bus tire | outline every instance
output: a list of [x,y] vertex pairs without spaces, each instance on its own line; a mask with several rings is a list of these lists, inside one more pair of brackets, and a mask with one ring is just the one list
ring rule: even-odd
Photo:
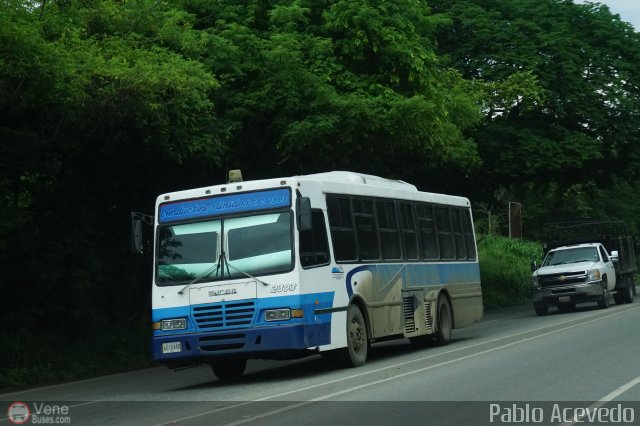
[[365,364],[367,358],[369,342],[366,324],[362,313],[359,307],[355,304],[351,304],[348,309],[347,314],[347,322],[346,326],[347,338],[347,346],[342,352],[342,364],[346,367],[357,367]]
[[244,374],[247,363],[247,359],[220,359],[212,362],[211,367],[213,372],[218,379],[222,381],[234,381],[239,379]]
[[453,320],[451,307],[447,297],[441,293],[438,298],[437,307],[437,330],[435,334],[436,343],[441,346],[447,345],[451,339],[451,334],[453,326]]

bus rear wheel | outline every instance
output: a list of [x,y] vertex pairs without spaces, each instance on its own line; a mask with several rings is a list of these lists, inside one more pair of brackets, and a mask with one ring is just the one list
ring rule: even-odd
[[451,307],[447,297],[441,293],[438,298],[437,307],[437,330],[435,336],[437,344],[442,346],[446,345],[450,342],[453,325],[453,320]]
[[212,362],[211,365],[212,370],[216,377],[222,381],[231,381],[238,380],[244,374],[247,363],[247,359],[220,359]]

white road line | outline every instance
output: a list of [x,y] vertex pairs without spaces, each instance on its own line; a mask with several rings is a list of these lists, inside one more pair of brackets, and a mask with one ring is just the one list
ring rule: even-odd
[[[606,403],[611,401],[640,383],[640,375],[634,379],[628,382],[606,395],[590,406],[586,408],[587,412],[592,412],[605,405]],[[581,416],[576,416],[569,422],[564,422],[559,426],[570,426],[576,423],[581,423],[581,420],[586,416],[586,412],[585,415]]]
[[[497,342],[519,336],[519,335],[526,334],[546,329],[552,327],[577,321],[573,319],[534,329],[509,335],[507,336],[488,340],[454,349],[449,350],[407,361],[376,369],[321,383],[285,392],[279,394],[261,398],[254,400],[255,402],[259,402],[273,399],[307,390],[332,384],[364,376],[381,372],[389,369],[393,369],[414,363],[419,362],[440,356],[462,351],[491,343]],[[625,310],[620,312],[616,312],[603,316],[597,314],[591,315],[585,318],[589,318],[598,317],[585,321],[575,325],[581,325],[598,319],[611,317],[633,309],[640,309],[640,306],[636,305],[637,307]],[[562,330],[570,328],[568,327]]]
[[154,367],[148,368],[132,371],[107,375],[74,381],[56,384],[35,388],[25,389],[9,393],[0,394],[0,400],[6,401],[14,398],[6,398],[8,397],[21,394],[46,390],[72,385],[92,382],[100,380],[135,374],[140,373],[151,370],[156,370],[163,369],[166,367]]
[[622,394],[636,385],[640,383],[640,375],[638,377],[623,385],[599,400],[603,402],[607,402],[611,401]]
[[[304,402],[297,402],[291,405],[244,419],[229,423],[223,426],[236,426],[295,409],[312,403],[326,400],[344,394],[421,372],[448,365],[457,362],[497,351],[564,331],[606,318],[610,318],[640,307],[638,306],[602,316],[596,314],[586,317],[590,319],[572,325],[531,337],[527,337],[520,340],[468,355],[446,361],[430,366],[391,376],[385,378],[321,396]],[[271,400],[280,397],[354,378],[421,361],[438,356],[459,351],[488,343],[504,340],[551,327],[575,321],[574,319],[535,329],[491,340],[457,349],[436,354],[378,369],[310,386],[255,400],[213,410],[161,423],[156,426],[173,424],[249,404],[256,402]]]

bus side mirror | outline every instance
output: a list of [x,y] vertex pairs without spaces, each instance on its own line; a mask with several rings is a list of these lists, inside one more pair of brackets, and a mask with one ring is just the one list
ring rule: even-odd
[[154,218],[153,216],[138,212],[131,212],[131,252],[134,254],[144,254],[144,246],[147,245],[148,247],[148,241],[145,242],[143,238],[143,223],[152,227],[154,223]]
[[310,199],[307,197],[298,197],[296,200],[296,205],[298,224],[299,231],[308,231],[312,229],[311,208]]

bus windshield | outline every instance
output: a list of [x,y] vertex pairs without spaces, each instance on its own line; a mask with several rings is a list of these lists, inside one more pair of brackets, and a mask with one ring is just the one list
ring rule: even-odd
[[185,224],[162,226],[159,231],[156,272],[156,280],[159,285],[185,284],[195,280],[210,281],[242,277],[248,275],[265,275],[291,271],[293,263],[292,213],[286,212],[247,216]]

